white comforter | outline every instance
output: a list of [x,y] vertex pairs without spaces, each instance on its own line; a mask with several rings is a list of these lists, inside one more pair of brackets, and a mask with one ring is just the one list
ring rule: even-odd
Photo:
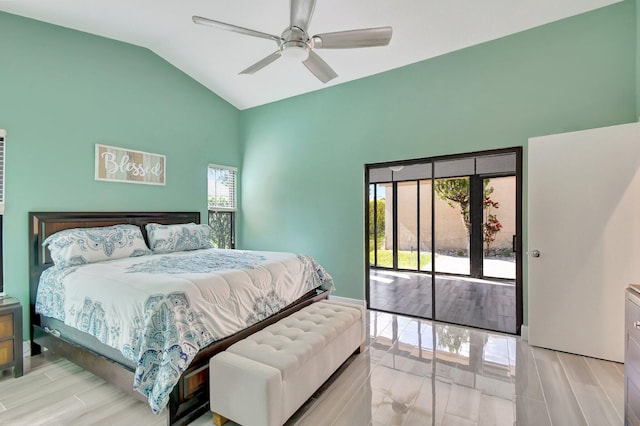
[[90,264],[63,269],[52,267],[42,273],[37,296],[36,311],[97,337],[100,341],[121,351],[126,358],[136,363],[134,389],[146,396],[153,411],[159,414],[167,403],[171,390],[200,348],[237,332],[277,312],[314,288],[333,289],[333,280],[311,257],[288,253],[208,249],[189,252],[144,256]]

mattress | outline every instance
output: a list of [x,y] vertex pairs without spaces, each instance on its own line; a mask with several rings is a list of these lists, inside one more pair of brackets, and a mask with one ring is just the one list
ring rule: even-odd
[[153,412],[160,413],[167,404],[170,392],[199,350],[216,341],[231,335],[278,312],[314,288],[333,291],[333,280],[316,261],[308,256],[292,253],[208,249],[166,254],[158,254],[114,260],[64,268],[53,266],[42,273],[36,299],[36,312],[92,336],[101,343],[109,346],[120,353],[128,365],[134,365],[134,389],[146,397]]

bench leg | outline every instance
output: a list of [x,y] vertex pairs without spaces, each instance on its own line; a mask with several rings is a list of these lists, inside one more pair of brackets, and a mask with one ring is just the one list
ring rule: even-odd
[[213,415],[213,424],[217,426],[221,426],[227,422],[229,420],[228,419],[214,412]]

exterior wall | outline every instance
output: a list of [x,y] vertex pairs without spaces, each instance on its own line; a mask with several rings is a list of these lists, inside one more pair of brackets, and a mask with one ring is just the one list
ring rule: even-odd
[[[502,230],[496,234],[492,247],[499,248],[512,249],[512,236],[515,231],[516,221],[515,212],[515,177],[490,179],[489,187],[495,188],[490,198],[499,202],[499,208],[491,210],[503,226]],[[468,236],[458,207],[451,208],[446,201],[439,199],[436,195],[435,199],[436,227],[436,251],[444,250],[449,251],[466,251],[468,247]],[[412,250],[416,248],[418,240],[417,229],[417,207],[416,184],[404,185],[398,184],[398,250]],[[431,251],[431,183],[423,180],[420,185],[420,211],[421,215],[420,244],[421,251]],[[384,249],[391,250],[393,240],[392,205],[389,201],[385,206],[385,236]],[[385,185],[385,194],[392,194],[391,184]]]

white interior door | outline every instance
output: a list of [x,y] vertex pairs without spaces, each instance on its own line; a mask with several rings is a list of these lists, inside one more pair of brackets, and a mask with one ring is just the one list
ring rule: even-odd
[[[529,344],[620,362],[624,360],[624,290],[629,283],[640,283],[640,123],[630,124],[530,139],[528,151],[528,308]],[[535,250],[539,251],[539,257],[534,257]]]

